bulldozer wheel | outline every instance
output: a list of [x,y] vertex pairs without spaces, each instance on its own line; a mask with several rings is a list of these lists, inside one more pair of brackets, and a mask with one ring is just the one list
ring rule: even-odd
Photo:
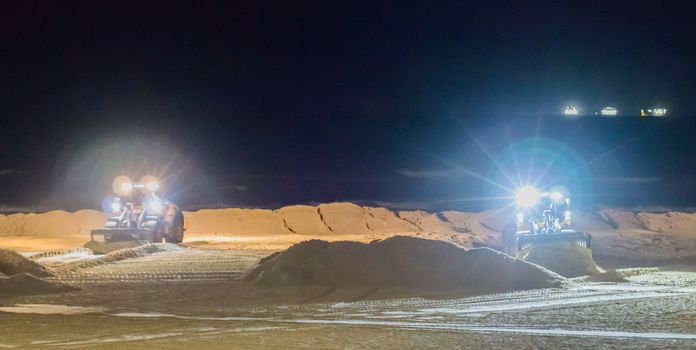
[[160,229],[156,229],[153,233],[153,243],[162,243],[162,241],[163,237],[162,232]]
[[171,236],[167,238],[167,242],[170,243],[182,243],[184,231],[182,226],[176,226],[174,227],[173,232]]

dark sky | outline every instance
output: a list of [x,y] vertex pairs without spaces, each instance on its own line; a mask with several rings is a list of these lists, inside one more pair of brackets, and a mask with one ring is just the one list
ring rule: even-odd
[[[541,186],[565,185],[587,205],[664,206],[696,206],[696,166],[692,159],[696,106],[696,3],[689,1],[592,1],[421,2],[249,2],[3,1],[0,5],[0,116],[2,123],[0,170],[0,205],[4,210],[97,207],[119,173],[138,177],[151,172],[166,181],[167,195],[187,208],[230,205],[275,207],[286,204],[347,200],[401,207],[478,209],[501,204],[484,198],[506,196],[503,190],[539,178]],[[557,115],[571,102],[590,114],[606,105],[616,106],[624,114],[617,121],[592,117],[571,121]],[[642,120],[636,116],[640,108],[660,105],[670,108],[669,120]]]

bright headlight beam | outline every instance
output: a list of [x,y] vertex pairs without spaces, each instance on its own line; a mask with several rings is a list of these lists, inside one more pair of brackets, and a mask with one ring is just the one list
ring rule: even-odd
[[160,200],[156,199],[150,201],[148,206],[149,206],[150,211],[155,212],[159,212],[162,210],[163,206],[162,202]]
[[160,186],[159,183],[155,182],[149,182],[145,184],[148,191],[153,192],[154,192],[158,191]]
[[126,193],[129,193],[133,188],[133,184],[130,182],[125,182],[121,184],[121,190]]
[[550,198],[555,202],[559,202],[562,200],[563,196],[564,195],[560,192],[556,192],[558,191],[554,192],[551,192],[549,195]]
[[521,207],[530,207],[535,205],[539,201],[541,194],[538,189],[532,186],[522,186],[518,191],[516,197],[517,205]]

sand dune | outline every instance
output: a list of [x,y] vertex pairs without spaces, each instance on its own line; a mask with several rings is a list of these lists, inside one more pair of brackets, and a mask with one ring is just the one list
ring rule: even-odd
[[[365,242],[400,235],[450,241],[465,247],[501,247],[500,229],[513,214],[511,210],[490,210],[479,213],[451,211],[432,213],[417,210],[396,212],[385,208],[364,207],[351,203],[331,203],[315,206],[297,205],[284,207],[276,210],[228,208],[224,209],[207,209],[185,212],[190,225],[185,237],[188,244],[211,248],[237,248],[278,250],[308,239],[317,238],[329,241],[346,240]],[[696,235],[696,214],[683,212],[648,213],[614,209],[604,209],[593,213],[576,212],[574,221],[577,229],[593,233],[595,254],[606,256],[619,256],[644,257],[650,259],[684,259],[696,256],[696,247],[691,238]],[[108,215],[94,210],[83,210],[75,212],[55,211],[44,213],[0,215],[0,247],[11,248],[20,251],[38,251],[79,247],[89,239],[89,230],[102,226]]]
[[288,229],[295,233],[303,233],[309,235],[322,235],[332,233],[328,226],[323,222],[317,207],[302,205],[295,205],[281,208],[275,211],[284,219]]
[[59,210],[39,214],[33,213],[24,214],[0,215],[0,236],[21,235],[32,235],[44,237],[61,237],[73,235],[89,235],[91,228],[102,226],[108,216],[101,212],[93,210],[82,210],[72,213]]

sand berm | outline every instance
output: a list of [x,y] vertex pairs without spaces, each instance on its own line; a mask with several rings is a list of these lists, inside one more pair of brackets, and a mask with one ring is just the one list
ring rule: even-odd
[[0,297],[50,293],[74,291],[79,289],[72,286],[58,282],[46,280],[41,277],[54,276],[51,272],[41,265],[27,258],[16,252],[5,249],[0,249]]
[[245,280],[261,285],[274,287],[287,286],[318,285],[335,287],[414,288],[437,289],[465,289],[471,292],[487,292],[559,287],[569,283],[565,278],[544,268],[509,256],[488,248],[467,249],[448,242],[401,236],[397,236],[367,244],[356,242],[328,242],[320,240],[311,240],[297,244],[282,252],[274,254],[260,261],[259,265],[246,273]]

